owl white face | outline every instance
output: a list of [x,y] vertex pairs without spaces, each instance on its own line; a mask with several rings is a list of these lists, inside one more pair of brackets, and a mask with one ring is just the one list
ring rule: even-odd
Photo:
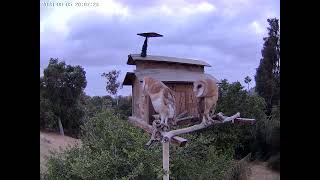
[[194,85],[193,90],[196,96],[197,97],[201,97],[202,96],[204,91],[204,87],[203,84],[199,83],[200,82],[195,82]]

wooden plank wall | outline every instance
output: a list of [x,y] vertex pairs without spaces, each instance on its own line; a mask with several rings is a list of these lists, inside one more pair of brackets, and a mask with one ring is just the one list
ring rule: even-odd
[[142,116],[140,113],[139,104],[143,100],[141,99],[142,95],[142,84],[136,77],[133,84],[133,105],[133,109],[132,107],[133,112],[132,113],[134,117],[136,117],[140,118],[149,123],[152,123],[152,115],[156,113],[155,112],[152,106],[152,104],[150,100],[150,97],[147,97],[144,102],[142,102],[145,106],[144,109],[146,110]]
[[150,69],[170,69],[175,70],[180,69],[188,71],[199,72],[204,73],[204,66],[195,65],[181,64],[175,63],[157,62],[147,62],[139,61],[141,62],[136,62],[136,68],[137,70]]
[[[196,115],[197,111],[197,105],[195,96],[193,92],[193,85],[190,83],[174,83],[176,84],[170,83],[165,83],[167,86],[175,92],[176,102],[176,111],[177,115],[187,110],[189,116],[190,115]],[[148,122],[150,124],[152,124],[153,117],[151,116],[156,113],[153,107],[149,97],[145,103],[146,107],[148,107],[148,111],[145,112],[144,117],[141,117],[139,111],[139,103],[141,95],[141,85],[139,81],[135,80],[133,87],[133,116],[141,118]]]
[[[175,92],[176,100],[176,113],[177,115],[187,110],[188,115],[196,115],[197,111],[197,106],[196,99],[193,92],[193,83],[171,82],[166,83],[166,85]],[[202,66],[182,64],[173,63],[157,62],[144,62],[140,61],[142,62],[137,62],[136,67],[137,70],[150,69],[170,69],[174,70],[177,69],[202,73],[204,72],[204,67]],[[149,97],[145,103],[147,111],[145,112],[144,117],[141,117],[139,111],[139,102],[142,94],[141,89],[142,85],[136,77],[133,84],[133,113],[132,111],[133,116],[138,117],[143,119],[149,123],[152,123],[152,116],[155,112],[152,106],[152,104]]]
[[181,83],[175,84],[169,83],[165,83],[167,86],[175,92],[176,102],[176,113],[177,115],[185,111],[186,110],[188,111],[188,115],[196,115],[197,111],[197,105],[195,96],[193,92],[193,84],[190,83],[186,84],[188,83],[179,84]]
[[140,83],[137,78],[135,78],[132,89],[133,91],[133,107],[132,109],[133,113],[132,111],[133,116],[137,117],[141,117],[139,111],[139,104],[141,93],[141,87]]

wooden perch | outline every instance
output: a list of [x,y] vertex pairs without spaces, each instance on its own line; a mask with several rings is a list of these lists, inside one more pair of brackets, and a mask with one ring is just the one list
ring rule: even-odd
[[[193,125],[197,124],[201,122],[200,119],[196,116],[186,116],[188,117],[177,118],[176,121],[177,125]],[[213,115],[211,118],[215,121],[218,121],[214,123],[222,123],[223,119],[226,123],[227,122],[231,120],[228,118],[233,118],[231,117],[226,116],[222,113],[218,113],[217,115]],[[256,121],[255,119],[243,118],[238,117],[232,120],[235,121],[231,123],[247,124],[251,124],[251,125],[255,123]],[[222,122],[219,122],[220,121]]]
[[218,119],[221,120],[221,123],[229,122],[230,120],[233,124],[234,122],[235,119],[240,117],[240,113],[239,112],[232,116],[231,117],[225,116],[224,115],[222,112],[219,112],[217,115]]
[[[240,122],[251,122],[255,119],[240,118],[240,114],[239,112],[234,115],[230,117],[226,116],[221,112],[209,118],[199,124],[194,125],[190,127],[174,130],[167,132],[169,129],[167,126],[163,125],[159,119],[159,115],[153,115],[154,119],[152,126],[137,118],[129,117],[129,122],[130,122],[152,134],[150,140],[146,145],[149,146],[155,141],[159,141],[162,140],[163,166],[163,170],[164,174],[163,176],[163,180],[169,180],[169,163],[170,155],[169,151],[170,143],[174,143],[180,146],[185,146],[187,140],[177,136],[178,135],[193,132],[202,129],[206,128],[214,124],[232,122],[232,123],[237,122],[236,119]],[[199,121],[198,117],[191,116],[185,117],[179,116],[176,120],[176,124],[183,122],[190,121],[191,119],[195,119]]]
[[221,123],[229,122],[230,120],[233,124],[235,119],[239,117],[240,117],[240,113],[236,113],[236,114],[230,117],[224,116],[223,113],[218,113],[217,116],[221,121],[214,120],[212,121],[207,121],[207,123],[202,123],[185,128],[174,130],[168,132],[164,132],[163,135],[163,141],[165,142],[169,141],[173,138],[178,135],[193,132],[202,129],[206,128],[214,124]]
[[186,115],[187,115],[188,112],[186,111],[182,112],[181,114],[177,115],[176,119],[182,118]]
[[199,123],[199,118],[195,116],[188,116],[186,117],[181,118],[177,119],[176,120],[176,124],[179,125],[193,125],[197,123],[198,121]]
[[[128,122],[135,126],[140,128],[149,133],[150,134],[152,134],[153,130],[153,127],[145,122],[141,119],[136,117],[130,116],[128,120]],[[171,141],[174,145],[175,144],[180,147],[184,147],[186,145],[187,141],[187,140],[181,137],[176,136],[171,139]]]
[[177,123],[181,121],[189,120],[195,117],[193,116],[188,116],[186,117],[178,118],[176,119]]
[[244,124],[253,124],[257,121],[255,119],[243,118],[237,118],[233,121],[235,121],[235,123]]

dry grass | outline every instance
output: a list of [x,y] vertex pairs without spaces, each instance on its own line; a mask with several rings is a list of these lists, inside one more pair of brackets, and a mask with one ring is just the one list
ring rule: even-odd
[[69,146],[67,145],[73,146],[79,144],[77,145],[81,145],[81,141],[77,139],[72,138],[67,136],[62,136],[56,133],[50,133],[40,132],[40,170],[41,172],[45,172],[46,170],[46,166],[45,166],[47,159],[48,155],[50,155],[50,151],[59,151],[60,148],[64,149],[65,148]]
[[252,162],[249,161],[250,157],[250,154],[247,156],[240,161],[236,161],[231,169],[228,171],[225,179],[228,180],[280,180],[280,173],[273,170],[267,167],[267,162],[262,162],[258,161]]
[[251,172],[252,172],[250,177],[249,180],[280,180],[280,173],[272,170],[271,169],[267,167],[267,163],[265,162],[253,162],[249,164],[251,165],[250,166]]

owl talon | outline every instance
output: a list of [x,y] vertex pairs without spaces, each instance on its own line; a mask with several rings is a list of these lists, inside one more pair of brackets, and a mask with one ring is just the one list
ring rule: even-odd
[[163,123],[161,123],[161,129],[164,131],[168,131],[169,130],[169,126],[167,124]]

